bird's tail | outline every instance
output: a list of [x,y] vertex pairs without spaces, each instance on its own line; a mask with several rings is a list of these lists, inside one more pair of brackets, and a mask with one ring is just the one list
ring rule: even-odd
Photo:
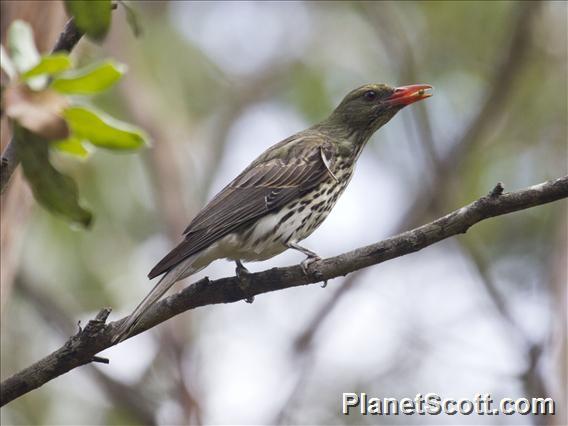
[[192,264],[196,256],[192,256],[186,259],[168,271],[160,280],[129,316],[123,324],[121,324],[113,338],[113,343],[118,343],[126,339],[150,307],[160,299],[177,281],[197,272],[204,267],[194,268]]

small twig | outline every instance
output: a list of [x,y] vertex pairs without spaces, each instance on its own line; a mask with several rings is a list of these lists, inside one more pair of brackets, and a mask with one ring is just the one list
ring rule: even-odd
[[[452,143],[453,149],[442,158],[438,158],[434,150],[429,127],[429,121],[422,119],[422,127],[427,154],[434,169],[433,184],[422,186],[416,197],[395,228],[397,233],[415,226],[429,214],[438,214],[441,206],[455,187],[455,183],[458,179],[457,173],[462,169],[456,165],[462,162],[472,148],[476,145],[483,135],[485,130],[498,120],[504,109],[506,98],[511,94],[520,71],[527,62],[531,36],[534,29],[535,16],[542,4],[536,2],[525,2],[514,9],[511,28],[510,41],[499,54],[500,65],[496,68],[484,97],[485,101],[474,118],[465,128],[461,135]],[[305,342],[308,346],[325,321],[315,322],[320,315],[324,320],[339,305],[338,301],[363,281],[361,281],[350,275],[352,285],[344,291],[337,291],[337,295],[324,304],[309,323],[304,339],[311,339]],[[381,17],[380,25],[372,25],[383,41],[389,34],[381,29],[388,23],[384,20],[384,14],[378,14],[371,7],[372,3],[357,3],[365,9],[366,16]],[[412,73],[412,53],[404,40],[391,40],[384,44],[394,53],[393,42],[402,46],[411,67],[405,71]],[[353,275],[360,275],[363,271],[356,271]],[[418,109],[423,105],[417,104]]]
[[494,188],[489,192],[488,196],[491,198],[497,198],[502,195],[504,191],[504,187],[502,183],[500,182],[498,182]]
[[112,311],[112,308],[108,307],[101,309],[94,319],[89,322],[92,323],[101,323],[105,324],[106,320]]
[[111,361],[107,358],[96,356],[94,356],[91,360],[91,362],[106,364],[109,364],[110,362]]
[[[155,409],[153,400],[146,395],[144,387],[124,384],[119,380],[107,374],[101,369],[96,368],[91,364],[89,371],[108,399],[115,407],[119,407],[127,412],[131,418],[136,419],[139,424],[154,425],[155,421],[154,417]],[[47,292],[42,290],[41,282],[34,286],[22,277],[18,277],[16,288],[26,302],[31,304],[34,312],[62,336],[66,338],[76,330],[75,324],[66,308]],[[92,362],[102,361],[106,358],[95,356]]]
[[60,34],[51,52],[53,53],[58,52],[71,52],[78,42],[82,37],[85,34],[79,30],[76,26],[73,17],[66,22],[63,30]]
[[[464,233],[475,224],[486,219],[548,203],[568,197],[568,175],[515,192],[504,193],[497,198],[485,196],[430,223],[379,242],[333,257],[314,262],[313,266],[321,272],[321,279],[330,279],[415,252],[450,237]],[[305,274],[301,266],[291,266],[250,274],[250,285],[245,293],[239,286],[237,277],[224,278],[213,281],[201,280],[179,292],[156,303],[133,331],[132,336],[147,330],[185,311],[208,305],[234,302],[265,293],[318,282],[315,277]],[[111,311],[105,307],[85,328],[83,332],[70,338],[62,347],[34,364],[3,381],[0,385],[0,402],[2,406],[59,376],[79,366],[90,363],[96,354],[112,346],[117,331],[128,317],[109,324],[104,323]]]
[[[516,338],[515,340],[520,342],[523,347],[528,359],[528,363],[526,369],[519,377],[525,390],[525,395],[538,397],[544,395],[550,395],[547,391],[546,381],[538,367],[538,363],[543,351],[543,343],[534,343],[514,318],[510,312],[506,305],[506,298],[501,295],[494,280],[492,279],[487,267],[482,258],[481,252],[476,249],[474,245],[468,244],[462,240],[460,245],[464,251],[464,255],[469,257],[471,261],[477,270],[480,278],[480,283],[492,304],[496,312],[500,317],[503,323],[507,328],[507,335]],[[488,197],[499,197],[503,190],[500,183],[489,193]]]

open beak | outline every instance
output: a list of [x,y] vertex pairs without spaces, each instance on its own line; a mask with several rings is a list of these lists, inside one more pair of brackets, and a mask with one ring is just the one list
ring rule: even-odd
[[414,84],[416,85],[402,86],[395,89],[393,94],[384,101],[389,105],[396,106],[406,106],[421,100],[432,96],[432,91],[433,87],[431,85],[421,84]]

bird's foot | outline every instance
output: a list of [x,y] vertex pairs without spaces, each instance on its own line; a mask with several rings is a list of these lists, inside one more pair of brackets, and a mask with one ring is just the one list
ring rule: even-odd
[[[314,262],[321,260],[321,257],[314,252],[299,245],[295,242],[288,242],[287,244],[288,248],[294,249],[303,253],[308,257],[303,261],[301,263],[301,267],[305,275],[309,277],[312,277],[319,281],[323,281],[323,274],[318,269],[311,266]],[[323,288],[327,285],[327,280],[324,280]]]
[[[244,292],[250,287],[250,277],[251,273],[239,260],[235,261],[236,265],[236,271],[235,269],[236,274],[239,284],[240,289]],[[244,300],[247,303],[253,303],[254,299],[254,296],[251,296]]]
[[236,276],[239,281],[239,285],[242,289],[246,289],[250,284],[250,277],[251,273],[250,272],[239,260],[235,261],[236,265],[236,269],[235,270]]
[[[312,256],[308,256],[305,260],[301,262],[301,267],[305,275],[313,277],[319,280],[323,280],[323,276],[322,272],[312,265],[322,258],[317,255]],[[327,281],[326,279],[321,287],[324,288],[327,286]]]
[[314,256],[309,256],[304,260],[302,261],[300,265],[305,275],[310,275],[314,273],[314,272],[318,272],[320,271],[315,271],[311,265],[315,262],[316,262],[322,259],[318,256],[316,255],[312,255]]

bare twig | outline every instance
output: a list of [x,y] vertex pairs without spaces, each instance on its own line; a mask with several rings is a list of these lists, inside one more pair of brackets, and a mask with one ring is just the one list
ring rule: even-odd
[[[398,22],[393,11],[393,4],[386,2],[380,3],[366,2],[354,3],[360,9],[362,17],[368,21],[371,28],[391,58],[402,58],[397,65],[396,74],[400,75],[400,84],[418,83],[421,79],[411,44],[405,31],[400,30],[405,27]],[[434,181],[439,181],[438,171],[439,167],[438,160],[430,118],[425,104],[418,103],[411,109],[413,121],[416,125],[420,139],[420,145],[431,168]]]
[[528,61],[535,19],[541,6],[540,2],[528,2],[519,3],[513,10],[513,20],[509,44],[498,56],[502,59],[490,81],[487,92],[484,96],[484,102],[459,139],[452,144],[452,148],[440,161],[438,165],[437,181],[429,188],[422,188],[419,194],[401,222],[400,229],[406,229],[415,225],[429,212],[435,214],[447,196],[457,184],[459,174],[462,170],[460,166],[477,143],[484,137],[488,130],[498,122],[505,110],[505,106],[521,74],[520,70]]
[[[276,268],[250,275],[249,285],[245,290],[238,285],[238,278],[232,277],[211,281],[205,278],[154,305],[131,334],[135,335],[149,329],[182,312],[202,306],[246,300],[256,295],[331,279],[373,265],[415,252],[452,236],[464,233],[473,225],[483,220],[555,201],[568,197],[568,175],[567,176],[495,197],[495,190],[483,197],[430,223],[379,242],[330,258],[313,263],[313,267],[317,274],[305,274],[300,266]],[[117,330],[127,318],[105,325],[110,309],[103,309],[86,327],[66,342],[64,346],[32,365],[2,382],[0,386],[0,403],[3,405],[63,374],[79,366],[92,362],[93,356],[112,345]]]
[[[526,2],[520,5],[514,11],[509,45],[505,47],[505,52],[499,52],[505,58],[496,69],[485,97],[485,101],[475,116],[458,139],[452,143],[453,149],[442,158],[438,158],[432,147],[425,149],[435,170],[432,185],[422,184],[420,190],[406,213],[395,228],[395,233],[401,232],[416,225],[428,215],[438,213],[446,198],[455,186],[461,169],[459,165],[484,134],[486,130],[500,118],[506,100],[510,94],[520,70],[526,62],[532,34],[534,18],[540,6],[537,2]],[[302,338],[313,338],[325,321],[316,321],[317,317],[327,318],[341,298],[362,281],[355,278],[362,272],[357,271],[351,278],[348,288],[344,290],[337,290],[337,298],[332,298],[323,305],[309,322],[310,328],[305,331]],[[365,13],[373,18],[376,14],[371,11],[374,4],[360,3],[366,7]],[[380,37],[387,37],[380,29],[380,25],[373,25]],[[428,139],[428,131],[426,128],[425,143],[432,144]],[[408,51],[403,42],[399,42],[404,50]],[[390,41],[384,44],[390,46]],[[306,345],[311,344],[305,340]]]
[[[527,358],[527,366],[520,376],[520,380],[525,390],[525,395],[532,397],[540,397],[551,394],[547,391],[546,381],[539,367],[540,361],[545,350],[545,342],[535,342],[526,334],[518,323],[513,317],[507,307],[506,300],[499,291],[495,282],[492,278],[480,251],[476,249],[473,245],[461,241],[461,246],[465,252],[464,254],[470,258],[480,277],[480,282],[495,310],[507,328],[507,334],[514,335],[519,339]],[[496,197],[503,191],[503,187],[498,185],[490,195]]]
[[71,52],[76,45],[82,37],[85,34],[79,30],[75,24],[74,18],[70,18],[66,23],[63,30],[60,34],[53,48],[51,53],[60,52]]
[[[93,366],[90,371],[99,385],[104,389],[109,399],[117,406],[128,412],[132,418],[136,419],[142,424],[147,425],[151,425],[155,424],[153,407],[150,400],[141,390],[136,387],[126,385],[119,381],[109,376],[99,369]],[[63,336],[67,337],[76,330],[76,326],[71,319],[71,315],[55,300],[50,295],[31,284],[27,280],[20,277],[17,282],[16,289],[24,297],[26,301],[34,306],[35,310],[47,324],[48,323]],[[92,360],[94,362],[101,357],[94,356]],[[108,363],[108,359],[104,357],[105,363]]]
[[270,424],[280,425],[289,423],[289,414],[294,411],[296,402],[302,401],[302,390],[306,384],[310,372],[315,361],[313,349],[313,343],[316,333],[319,329],[319,324],[324,322],[327,319],[341,299],[344,293],[350,290],[355,284],[362,277],[362,273],[354,273],[347,276],[339,286],[334,291],[330,299],[317,310],[308,323],[292,342],[296,367],[294,371],[296,378],[294,385],[289,391],[274,419]]

